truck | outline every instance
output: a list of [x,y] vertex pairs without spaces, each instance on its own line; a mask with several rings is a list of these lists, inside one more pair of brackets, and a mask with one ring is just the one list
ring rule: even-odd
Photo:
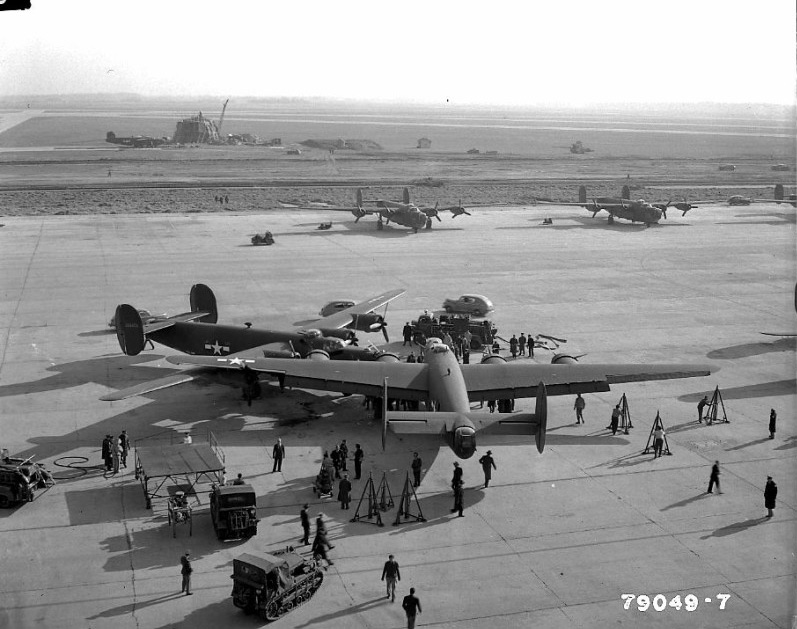
[[443,338],[446,332],[450,335],[455,344],[468,330],[471,334],[470,349],[479,350],[486,346],[491,347],[499,330],[488,320],[472,321],[469,315],[443,314],[438,317],[428,313],[424,313],[415,320],[411,321],[412,333],[412,340],[419,345],[425,345],[428,338],[432,337]]
[[232,592],[233,604],[248,614],[256,613],[266,620],[271,621],[276,620],[310,599],[320,587],[324,578],[323,571],[314,559],[307,559],[289,547],[283,550],[255,555],[246,552],[233,560],[233,587]]
[[257,525],[259,521],[257,514],[256,493],[250,485],[244,484],[219,485],[213,484],[210,495],[210,511],[214,530],[219,540],[239,539],[251,537],[257,534]]

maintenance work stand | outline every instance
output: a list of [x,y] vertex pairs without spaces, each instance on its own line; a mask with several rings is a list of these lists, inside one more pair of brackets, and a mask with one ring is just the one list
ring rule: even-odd
[[225,457],[212,432],[208,432],[208,443],[185,443],[135,446],[135,478],[140,481],[145,495],[146,508],[151,509],[153,499],[166,499],[171,498],[167,488],[176,486],[189,496],[197,493],[196,486],[203,477],[210,483],[221,483]]

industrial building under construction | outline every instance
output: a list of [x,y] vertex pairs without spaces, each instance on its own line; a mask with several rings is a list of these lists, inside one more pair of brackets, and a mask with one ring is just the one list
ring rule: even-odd
[[203,116],[202,111],[196,116],[178,121],[172,141],[176,144],[196,144],[200,143],[205,144],[216,144],[220,143],[219,130],[215,123],[210,119]]

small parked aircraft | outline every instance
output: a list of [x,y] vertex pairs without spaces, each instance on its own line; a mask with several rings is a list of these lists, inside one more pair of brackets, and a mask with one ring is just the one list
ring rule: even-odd
[[[424,434],[441,436],[458,457],[468,459],[476,450],[476,431],[486,429],[497,434],[534,435],[539,453],[544,450],[547,421],[547,396],[610,391],[610,384],[702,376],[710,375],[711,366],[682,364],[634,364],[616,365],[556,364],[544,365],[521,362],[507,363],[503,356],[491,355],[483,359],[481,364],[459,364],[451,349],[435,337],[426,343],[424,363],[404,363],[393,360],[370,362],[321,362],[259,357],[172,356],[166,359],[171,363],[263,373],[276,377],[281,387],[287,386],[346,393],[357,393],[383,399],[383,448],[387,430],[404,434]],[[497,413],[471,412],[470,401],[512,399],[520,397],[536,397],[535,413]],[[427,410],[402,412],[387,410],[388,399],[423,401]]]
[[[203,284],[197,284],[191,287],[190,296],[191,311],[169,317],[158,317],[143,321],[137,309],[128,304],[119,304],[115,314],[116,332],[120,347],[126,355],[135,356],[143,350],[148,342],[155,342],[192,355],[220,356],[233,355],[239,357],[244,356],[299,357],[320,360],[330,359],[345,360],[378,360],[385,354],[372,347],[362,348],[356,346],[355,331],[372,332],[382,331],[387,338],[385,316],[372,312],[406,292],[403,288],[390,291],[327,317],[311,322],[319,327],[288,330],[271,330],[254,328],[248,323],[243,326],[217,324],[218,314],[215,296],[210,288]],[[193,379],[174,381],[170,377],[163,380],[165,384],[157,381],[101,398],[117,400]]]

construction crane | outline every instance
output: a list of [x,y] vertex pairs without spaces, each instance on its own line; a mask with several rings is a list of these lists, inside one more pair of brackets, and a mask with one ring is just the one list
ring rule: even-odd
[[229,98],[224,102],[218,126],[217,131],[219,135],[219,141],[223,142],[221,133],[226,107],[229,101]]

